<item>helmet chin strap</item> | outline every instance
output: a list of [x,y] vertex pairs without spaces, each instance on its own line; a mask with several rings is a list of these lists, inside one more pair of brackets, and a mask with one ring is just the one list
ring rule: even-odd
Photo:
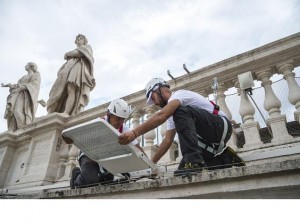
[[110,123],[110,118],[112,114],[109,112],[109,109],[107,112],[107,122]]
[[166,105],[167,105],[167,103],[163,97],[162,94],[161,90],[161,86],[159,86],[159,90],[158,94],[161,99],[163,102],[162,106],[163,104],[162,108],[163,107]]

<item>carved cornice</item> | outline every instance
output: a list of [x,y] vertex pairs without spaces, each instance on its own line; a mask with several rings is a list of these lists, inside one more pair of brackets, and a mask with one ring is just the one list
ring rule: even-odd
[[18,131],[13,132],[11,131],[7,131],[5,132],[0,134],[0,148],[7,146],[13,147],[17,147],[19,144],[20,143],[25,143],[23,142],[31,139],[31,137],[27,135],[23,135],[19,133],[18,132]]

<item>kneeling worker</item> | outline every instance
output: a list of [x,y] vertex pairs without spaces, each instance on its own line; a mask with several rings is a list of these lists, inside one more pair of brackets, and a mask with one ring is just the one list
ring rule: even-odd
[[186,90],[179,90],[173,93],[166,81],[160,78],[154,78],[148,82],[145,88],[146,96],[148,105],[154,104],[163,108],[142,124],[132,130],[132,131],[124,133],[119,136],[119,144],[127,144],[134,140],[139,136],[157,127],[167,120],[167,130],[164,138],[158,149],[152,158],[153,163],[157,163],[160,158],[168,151],[177,131],[179,139],[181,151],[183,157],[179,165],[178,170],[173,173],[176,175],[198,172],[205,168],[209,168],[213,169],[220,168],[231,167],[235,161],[233,156],[226,147],[226,142],[230,139],[232,132],[232,126],[230,121],[227,117],[225,113],[217,109],[219,108],[202,96],[194,92]]
[[[76,187],[80,187],[95,186],[99,184],[99,182],[103,184],[112,180],[113,182],[114,176],[104,168],[100,166],[97,162],[91,159],[82,152],[80,151],[78,159],[80,168],[76,166],[73,170],[70,182],[70,186],[72,189]],[[124,124],[124,120],[129,117],[129,107],[127,103],[122,99],[117,99],[112,101],[108,107],[107,111],[107,115],[103,119],[110,124],[121,133],[129,132],[131,130]],[[143,152],[144,152],[140,146],[137,140],[133,140],[132,143],[134,145]],[[68,139],[70,138],[63,138],[67,144],[74,143]]]

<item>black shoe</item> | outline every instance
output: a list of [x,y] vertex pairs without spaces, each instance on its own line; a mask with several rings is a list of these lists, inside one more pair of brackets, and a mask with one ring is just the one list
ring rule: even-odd
[[70,185],[71,189],[74,189],[75,187],[75,181],[77,177],[81,172],[80,168],[79,167],[75,167],[72,171],[71,179],[70,181]]
[[99,181],[101,185],[111,183],[114,179],[114,175],[107,171],[104,172],[106,173],[99,172],[98,177],[99,177]]
[[226,154],[227,152],[232,158],[232,162],[233,166],[239,167],[243,166],[247,166],[246,165],[243,159],[240,157],[238,155],[232,148],[228,146],[226,150]]
[[207,168],[207,164],[206,166],[205,162],[199,163],[195,162],[193,163],[185,163],[184,167],[175,171],[174,172],[174,176],[181,176],[189,174],[195,174],[200,172]]

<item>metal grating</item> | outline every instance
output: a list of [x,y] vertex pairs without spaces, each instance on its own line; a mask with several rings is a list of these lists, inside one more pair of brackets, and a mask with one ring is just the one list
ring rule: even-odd
[[[94,159],[104,158],[126,154],[132,153],[129,147],[125,145],[120,145],[118,142],[118,138],[119,132],[103,121],[88,123],[79,125],[70,129],[64,131],[63,136],[73,139],[75,145],[78,147],[91,158]],[[109,127],[113,130],[108,130],[107,127]]]

